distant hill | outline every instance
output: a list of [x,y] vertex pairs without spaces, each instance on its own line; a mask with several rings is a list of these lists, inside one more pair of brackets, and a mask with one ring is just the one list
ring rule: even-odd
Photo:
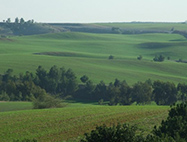
[[87,24],[79,23],[37,23],[32,20],[26,21],[25,22],[23,18],[19,19],[15,19],[15,22],[11,22],[10,19],[6,21],[0,23],[0,35],[30,35],[42,34],[51,33],[56,33],[69,31],[74,32],[98,33],[122,34],[133,34],[154,33],[175,33],[180,34],[186,37],[187,39],[187,24],[183,22],[184,23],[168,23],[142,22],[138,22],[118,23],[91,23]]

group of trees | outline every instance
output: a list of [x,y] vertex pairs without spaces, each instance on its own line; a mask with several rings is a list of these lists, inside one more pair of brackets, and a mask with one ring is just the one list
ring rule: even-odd
[[53,96],[56,96],[63,97],[64,94],[73,95],[73,94],[76,90],[77,85],[76,81],[76,77],[74,73],[73,73],[71,69],[67,70],[67,71],[63,68],[58,69],[56,66],[51,67],[49,71],[47,72],[43,67],[39,66],[36,70],[36,74],[35,75],[32,73],[27,71],[25,74],[21,74],[18,76],[13,75],[13,71],[12,69],[8,69],[3,75],[0,75],[0,100],[11,101],[30,101],[39,97],[40,96],[45,96],[47,92]]
[[49,71],[45,70],[41,65],[36,70],[35,74],[27,71],[25,74],[19,74],[19,76],[13,75],[13,70],[9,69],[2,75],[0,75],[0,100],[9,101],[30,101],[36,99],[43,98],[40,96],[46,96],[46,94],[50,94],[52,96],[60,98],[64,98],[68,96],[72,96],[74,98],[83,100],[98,101],[101,105],[103,101],[109,101],[109,105],[129,105],[135,102],[138,104],[147,104],[154,100],[158,105],[170,105],[178,100],[185,101],[187,98],[187,85],[179,83],[176,87],[174,83],[169,82],[157,81],[152,82],[150,79],[144,82],[138,82],[131,86],[127,85],[126,81],[121,81],[117,79],[113,82],[106,84],[102,81],[98,84],[94,84],[86,75],[83,76],[79,79],[83,82],[78,84],[77,78],[74,72],[70,69],[66,70],[65,68],[57,68],[57,66],[52,66]]
[[38,34],[51,33],[58,32],[60,31],[56,29],[47,24],[38,23],[34,22],[33,18],[32,20],[25,21],[23,18],[18,19],[20,18],[15,18],[14,22],[13,20],[12,22],[10,18],[7,18],[9,19],[2,21],[5,23],[3,24],[5,28],[10,30],[11,31],[13,35],[29,35]]
[[127,81],[121,81],[117,79],[116,79],[114,83],[110,82],[107,86],[102,80],[99,84],[95,85],[90,81],[89,80],[83,85],[79,86],[79,88],[76,92],[74,96],[76,98],[81,99],[85,99],[89,100],[102,102],[101,100],[105,101],[109,101],[110,106],[111,105],[118,105],[116,104],[125,105],[129,105],[135,102],[138,104],[148,104],[152,101],[154,101],[159,105],[168,105],[172,104],[178,100],[185,101],[187,98],[187,85],[179,83],[177,87],[176,87],[174,83],[169,82],[157,81],[152,82],[151,80],[148,80],[144,82],[138,82],[133,85],[134,86],[130,86],[125,82]]
[[164,61],[165,57],[162,55],[158,55],[160,56],[156,56],[152,59],[155,61],[161,62]]

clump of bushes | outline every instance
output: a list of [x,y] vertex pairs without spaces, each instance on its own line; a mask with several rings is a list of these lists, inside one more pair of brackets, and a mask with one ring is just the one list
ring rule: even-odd
[[159,62],[163,62],[165,58],[163,55],[159,55],[158,57],[157,55],[152,59],[155,61]]
[[41,95],[38,97],[39,98],[33,100],[33,108],[36,109],[53,108],[56,108],[63,107],[61,100],[53,97],[54,96],[49,95],[45,93]]

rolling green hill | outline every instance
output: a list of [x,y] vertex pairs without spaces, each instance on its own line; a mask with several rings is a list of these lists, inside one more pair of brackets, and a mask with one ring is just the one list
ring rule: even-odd
[[[187,41],[183,36],[176,34],[160,34],[162,33],[148,34],[122,35],[120,34],[100,34],[65,32],[64,33],[46,34],[42,35],[24,36],[5,38],[0,38],[0,74],[4,73],[8,68],[12,68],[15,74],[19,74],[20,72],[31,71],[35,72],[35,69],[40,65],[47,69],[54,65],[61,67],[70,68],[80,77],[85,74],[95,83],[97,83],[102,80],[107,84],[117,78],[121,80],[126,80],[130,85],[138,81],[144,81],[148,79],[157,80],[171,81],[176,83],[181,82],[187,82],[187,74],[185,71],[187,64],[175,62],[177,59],[187,60],[186,53],[187,55]],[[166,60],[163,62],[153,62],[154,55],[159,55],[163,54],[166,58],[170,56],[170,60]],[[144,56],[141,61],[137,60],[138,55]],[[109,55],[113,55],[115,59],[111,60],[108,59]]]

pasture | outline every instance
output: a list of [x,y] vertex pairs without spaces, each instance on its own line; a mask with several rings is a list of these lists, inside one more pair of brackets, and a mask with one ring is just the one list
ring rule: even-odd
[[[0,41],[0,73],[2,74],[9,68],[13,69],[15,74],[23,73],[26,71],[30,71],[35,72],[36,68],[41,65],[48,70],[51,66],[56,65],[59,67],[72,68],[79,80],[80,76],[87,75],[94,83],[98,83],[102,80],[106,83],[112,82],[117,78],[121,80],[126,80],[128,84],[132,85],[138,81],[144,81],[148,79],[157,80],[170,81],[175,83],[187,81],[187,74],[185,71],[187,64],[183,63],[179,63],[175,61],[179,59],[186,60],[187,49],[186,51],[187,41],[183,36],[176,34],[144,34],[132,35],[110,34],[97,34],[83,33],[63,32],[65,33],[60,33],[40,35],[26,36],[10,37],[5,39],[1,38]],[[153,62],[154,55],[159,55],[162,54],[166,59],[164,62]],[[137,60],[138,55],[144,56],[141,61]],[[109,55],[113,55],[115,59],[111,60],[108,59]],[[166,58],[170,56],[170,61]]]
[[102,106],[94,104],[74,103],[70,103],[67,107],[55,109],[33,110],[12,111],[8,112],[0,112],[0,141],[3,142],[11,141],[15,139],[19,139],[21,140],[25,138],[32,139],[34,138],[42,142],[55,141],[62,141],[66,140],[70,141],[74,141],[80,138],[85,132],[89,132],[93,129],[98,125],[107,124],[107,126],[111,126],[119,122],[124,123],[137,124],[140,130],[144,131],[144,134],[150,133],[154,125],[159,125],[162,119],[166,119],[168,112],[169,106],[158,106],[154,105],[138,106],[133,105],[131,106]]

